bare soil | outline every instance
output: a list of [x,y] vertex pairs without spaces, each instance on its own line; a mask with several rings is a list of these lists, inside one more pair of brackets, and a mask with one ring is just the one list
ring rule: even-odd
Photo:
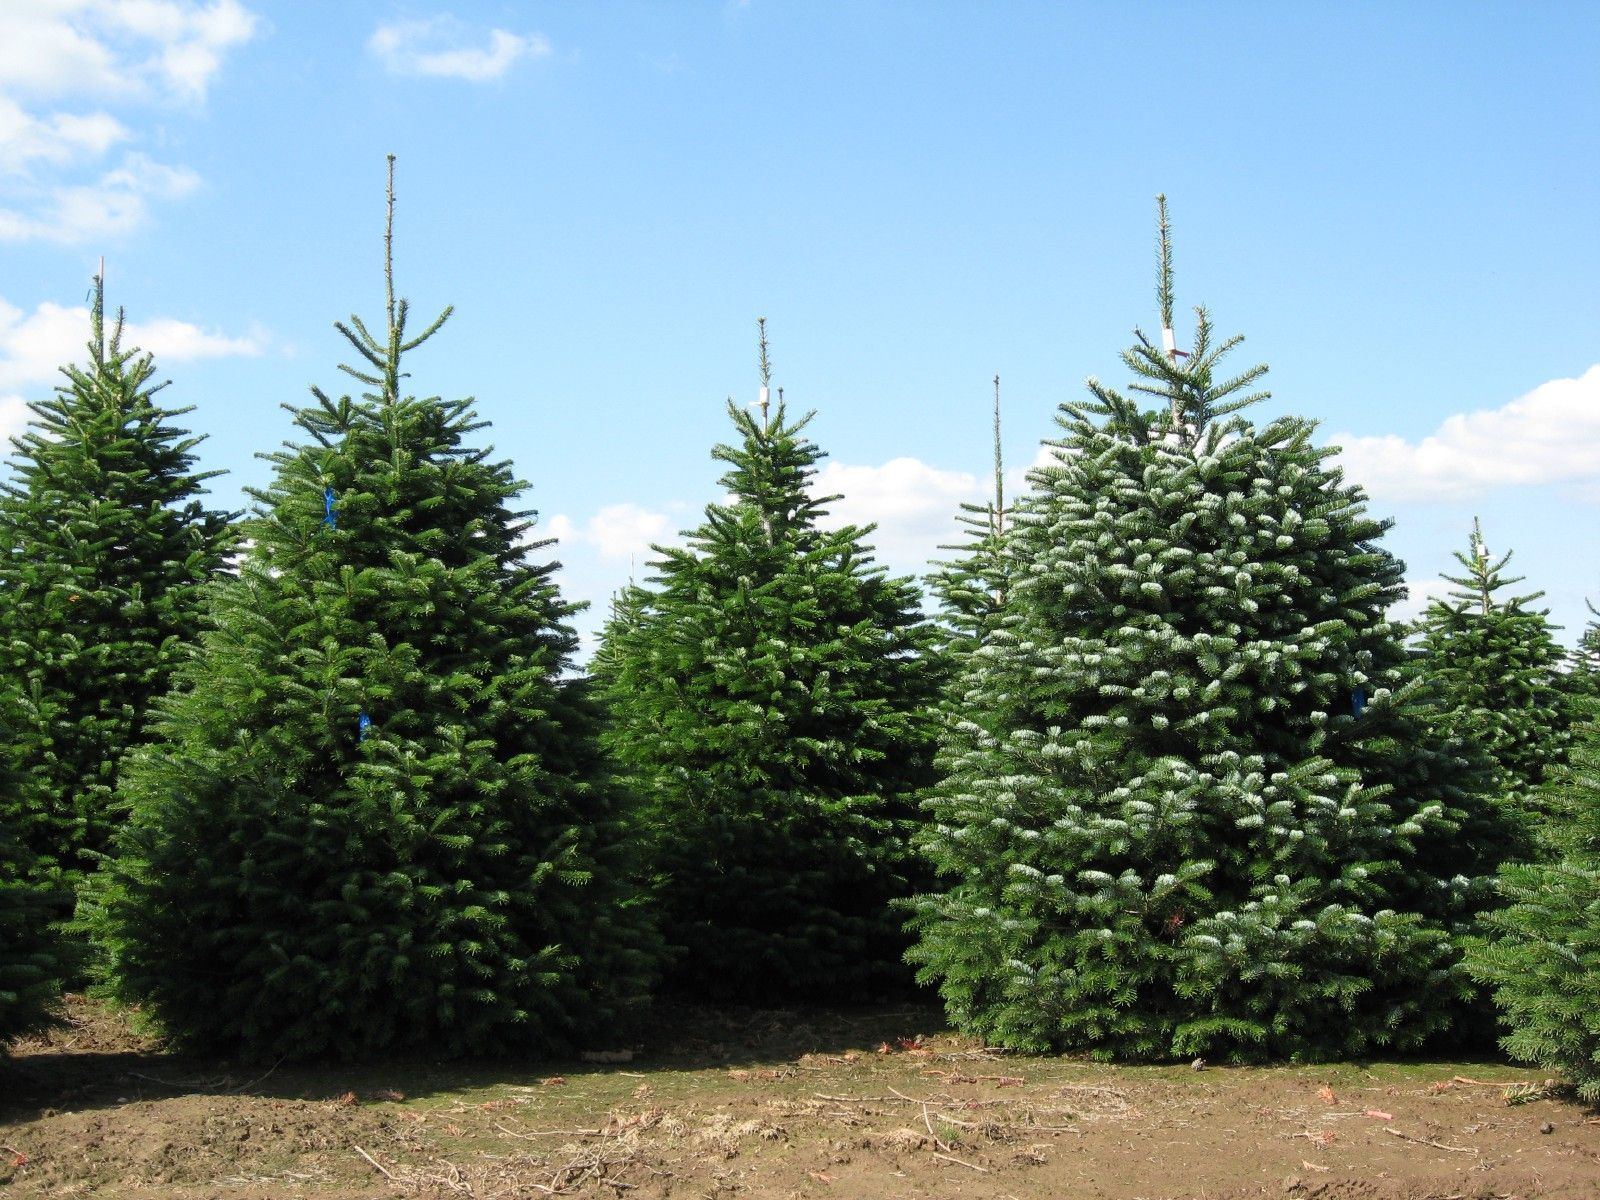
[[358,1067],[302,1066],[248,1070],[169,1054],[130,1027],[127,1015],[71,996],[60,1028],[14,1045],[0,1064],[0,1196],[159,1196],[187,1200],[349,1200],[384,1197],[797,1197],[1226,1198],[1259,1197],[1466,1200],[1600,1196],[1600,1116],[1536,1073],[1499,1063],[1415,1062],[1267,1068],[1107,1067],[1072,1059],[1004,1055],[945,1031],[937,1009],[923,1006],[854,1011],[662,1011],[646,1046],[621,1048],[605,1062],[399,1062]]

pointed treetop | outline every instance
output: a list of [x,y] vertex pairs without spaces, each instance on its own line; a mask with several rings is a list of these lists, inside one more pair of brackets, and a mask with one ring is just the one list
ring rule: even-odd
[[387,323],[391,331],[395,328],[396,320],[396,307],[393,277],[393,234],[395,201],[394,178],[396,156],[391,152],[387,157],[386,222],[384,245],[384,260],[386,287],[386,301]]
[[[1158,212],[1159,265],[1158,294],[1163,332],[1173,329],[1173,280],[1171,254],[1170,225],[1165,194],[1157,194]],[[1167,346],[1168,354],[1172,353],[1173,347]]]
[[403,354],[417,347],[437,332],[453,312],[453,306],[447,306],[434,321],[417,336],[407,339],[404,334],[408,316],[408,302],[403,298],[396,299],[393,274],[393,234],[395,199],[394,176],[395,154],[388,154],[387,159],[386,213],[384,243],[384,264],[386,291],[386,337],[381,340],[373,336],[359,317],[352,314],[349,324],[337,321],[334,326],[354,347],[375,373],[340,363],[339,370],[378,390],[374,398],[386,405],[399,402],[400,362]]
[[993,532],[998,536],[1004,533],[1004,489],[1001,432],[1000,375],[994,376],[993,437],[993,449],[995,492],[992,521]]
[[763,432],[767,430],[769,423],[769,408],[771,371],[765,327],[766,317],[758,317],[759,343],[759,362],[761,381],[759,400]]
[[1442,578],[1461,589],[1450,593],[1450,598],[1465,606],[1476,606],[1484,616],[1500,609],[1516,608],[1542,596],[1542,592],[1501,600],[1494,595],[1499,589],[1521,582],[1524,577],[1506,577],[1502,575],[1512,556],[1510,550],[1497,560],[1492,558],[1483,535],[1479,518],[1475,517],[1467,553],[1454,552],[1454,556],[1466,570],[1466,574],[1458,577],[1445,574]]

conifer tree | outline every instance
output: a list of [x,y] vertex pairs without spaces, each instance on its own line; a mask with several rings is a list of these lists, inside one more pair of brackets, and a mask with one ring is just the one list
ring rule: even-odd
[[1564,683],[1569,694],[1591,696],[1600,699],[1600,613],[1591,602],[1588,607],[1593,618],[1586,625],[1570,657]]
[[611,1023],[647,986],[653,944],[631,892],[623,807],[597,746],[597,713],[582,684],[565,678],[576,643],[549,566],[528,563],[530,516],[512,507],[525,485],[468,438],[483,427],[467,401],[402,396],[403,361],[440,330],[451,309],[414,336],[392,280],[393,156],[385,246],[387,323],[375,337],[358,317],[337,326],[360,358],[348,371],[367,390],[335,399],[319,389],[294,419],[305,440],[269,457],[276,471],[247,527],[251,543],[236,578],[217,589],[197,654],[162,707],[158,742],[128,769],[129,826],[98,919],[118,996],[150,1007],[177,1040],[256,1058],[365,1055],[409,1047],[456,1053],[557,1047],[615,1033]]
[[[31,854],[18,835],[9,815],[13,812],[15,777],[0,759],[0,1056],[4,1055],[6,1041],[40,1026],[47,1018],[69,966],[55,924],[62,901],[38,880],[39,872]],[[20,712],[22,703],[13,697],[4,711]],[[0,726],[0,740],[6,735]]]
[[1474,976],[1491,988],[1509,1031],[1501,1043],[1511,1057],[1565,1075],[1585,1101],[1600,1102],[1600,702],[1589,696],[1580,702],[1584,720],[1577,725],[1568,763],[1553,770],[1546,786],[1558,817],[1547,829],[1553,863],[1507,865],[1499,878],[1505,906],[1483,916],[1487,936],[1468,947],[1467,964]]
[[1571,721],[1569,693],[1563,688],[1560,667],[1566,655],[1554,637],[1545,610],[1527,607],[1543,593],[1506,597],[1504,590],[1523,580],[1505,575],[1511,551],[1494,560],[1475,519],[1467,553],[1454,552],[1464,574],[1443,576],[1455,589],[1448,598],[1433,601],[1420,624],[1434,735],[1472,743],[1488,756],[1493,770],[1487,784],[1493,796],[1533,818],[1537,813],[1536,793],[1548,769],[1565,759]]
[[151,702],[167,690],[173,671],[197,632],[202,589],[218,574],[232,545],[231,514],[205,508],[203,482],[218,473],[194,470],[197,438],[171,422],[191,410],[160,407],[153,358],[122,344],[122,314],[106,329],[103,281],[96,277],[86,367],[68,366],[55,398],[30,405],[34,419],[23,435],[14,439],[13,479],[0,487],[0,675],[12,681],[24,703],[9,712],[16,790],[4,813],[41,870],[73,877],[90,869],[109,843],[117,768],[127,750],[142,739]]
[[939,547],[959,552],[959,558],[941,564],[927,581],[940,603],[947,632],[946,650],[953,658],[967,654],[983,643],[1004,609],[1009,582],[1009,564],[1002,549],[1011,512],[1006,505],[1001,437],[1000,378],[994,377],[993,438],[993,497],[983,504],[962,502],[956,519],[966,535],[965,543]]
[[738,441],[712,450],[729,469],[720,481],[728,502],[710,505],[684,548],[658,547],[649,586],[628,590],[613,615],[597,665],[614,724],[608,741],[639,792],[666,941],[680,951],[670,983],[688,994],[750,1001],[865,996],[910,979],[899,959],[905,943],[889,901],[906,894],[916,790],[926,783],[932,743],[931,707],[940,685],[937,663],[926,661],[932,639],[912,584],[871,565],[864,528],[824,529],[819,522],[835,497],[814,497],[808,485],[823,454],[780,402],[769,407],[770,371],[762,322],[760,416],[728,404]]
[[1004,544],[1011,582],[999,625],[963,666],[964,709],[946,725],[923,847],[946,886],[913,902],[914,960],[961,1027],[1002,1044],[1029,1049],[1083,1049],[1101,1057],[1335,1058],[1377,1046],[1410,1047],[1444,1027],[1466,986],[1447,935],[1447,922],[1482,899],[1493,846],[1456,845],[1479,816],[1456,759],[1424,744],[1399,629],[1384,614],[1402,590],[1401,565],[1377,545],[1385,529],[1312,439],[1313,423],[1293,415],[1256,427],[1240,413],[1260,400],[1261,365],[1228,376],[1222,361],[1241,339],[1216,344],[1204,309],[1188,354],[1173,339],[1170,244],[1162,200],[1159,285],[1164,348],[1142,336],[1122,358],[1155,411],[1091,379],[1091,400],[1062,406],[1055,464],[1035,472]]

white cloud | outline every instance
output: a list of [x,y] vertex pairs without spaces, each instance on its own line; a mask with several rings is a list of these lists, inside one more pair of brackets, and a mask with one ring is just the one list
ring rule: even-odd
[[103,112],[83,116],[67,113],[55,113],[43,118],[35,117],[6,96],[0,94],[0,172],[18,175],[28,172],[34,164],[59,167],[79,161],[101,158],[114,144],[129,139],[129,131],[119,121]]
[[1556,483],[1573,484],[1582,495],[1595,496],[1600,480],[1600,367],[1599,363],[1577,378],[1551,380],[1498,408],[1451,415],[1436,430],[1416,443],[1394,435],[1367,436],[1333,435],[1328,441],[1343,448],[1339,460],[1351,482],[1362,484],[1376,498],[1393,501],[1459,500],[1479,495],[1495,487]]
[[[28,389],[55,383],[61,366],[84,361],[90,318],[86,307],[68,307],[46,302],[28,314],[0,299],[0,390]],[[210,358],[257,355],[263,350],[259,338],[229,336],[205,330],[193,324],[169,318],[157,318],[147,322],[129,322],[124,329],[122,346],[151,352],[159,363],[196,361]],[[8,411],[0,398],[0,414]]]
[[151,199],[173,199],[189,193],[199,184],[199,177],[189,169],[157,163],[139,154],[129,154],[119,166],[90,183],[56,186],[39,192],[31,210],[0,207],[0,241],[43,240],[73,245],[132,232],[146,221]]
[[472,82],[485,82],[501,78],[519,59],[547,57],[551,52],[549,40],[539,34],[519,35],[497,28],[489,31],[486,45],[476,44],[476,36],[453,17],[443,16],[422,20],[405,20],[379,26],[368,40],[368,47],[392,74],[460,79]]
[[829,528],[874,523],[879,527],[865,539],[875,548],[877,559],[897,572],[922,573],[927,562],[944,557],[939,544],[960,542],[956,515],[962,502],[982,502],[985,484],[974,474],[937,468],[912,457],[898,457],[876,467],[829,462],[819,472],[811,487],[815,496],[840,494],[843,498],[828,505],[829,515],[820,522]]
[[0,89],[45,98],[88,95],[202,100],[228,49],[252,39],[260,20],[237,0],[196,3],[192,0],[6,0],[0,7]]
[[[150,201],[180,197],[195,188],[199,178],[186,167],[155,162],[144,154],[130,153],[108,170],[103,160],[114,147],[139,140],[122,119],[103,109],[80,110],[86,100],[127,104],[202,102],[229,49],[252,38],[260,21],[237,0],[0,0],[0,240],[78,243],[129,233],[148,218]],[[25,107],[24,100],[48,105],[44,112]]]
[[1388,616],[1391,621],[1409,623],[1416,621],[1435,600],[1446,598],[1455,585],[1441,578],[1420,580],[1407,580],[1404,585],[1407,589],[1407,596],[1389,608]]
[[9,447],[9,439],[22,432],[31,415],[22,396],[18,395],[0,395],[0,457],[4,457]]
[[673,514],[626,502],[603,506],[580,525],[566,514],[556,514],[542,522],[534,532],[539,537],[555,537],[563,547],[579,547],[594,554],[600,561],[615,564],[631,562],[640,567],[654,557],[650,547],[655,544],[668,544],[678,540],[678,520]]

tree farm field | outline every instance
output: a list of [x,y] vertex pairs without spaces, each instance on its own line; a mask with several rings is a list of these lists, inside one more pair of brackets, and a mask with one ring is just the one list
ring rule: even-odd
[[74,995],[59,1027],[15,1044],[0,1073],[0,1194],[17,1197],[160,1196],[189,1200],[437,1196],[790,1197],[1292,1197],[1431,1198],[1592,1197],[1600,1186],[1600,1117],[1535,1072],[1496,1062],[1404,1061],[1258,1067],[1106,1066],[1079,1059],[1004,1054],[950,1033],[931,1004],[847,1010],[661,1009],[619,1061],[407,1061],[253,1069],[174,1055],[132,1030],[123,1014]]

